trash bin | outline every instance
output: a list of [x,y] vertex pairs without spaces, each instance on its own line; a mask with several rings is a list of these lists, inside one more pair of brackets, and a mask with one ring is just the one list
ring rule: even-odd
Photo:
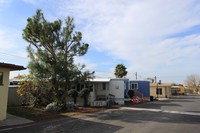
[[150,101],[153,101],[153,96],[150,96]]

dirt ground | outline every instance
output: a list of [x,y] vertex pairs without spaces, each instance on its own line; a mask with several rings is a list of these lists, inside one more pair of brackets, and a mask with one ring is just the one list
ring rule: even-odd
[[106,108],[89,107],[80,107],[77,109],[70,111],[65,111],[57,113],[58,112],[50,112],[46,111],[43,109],[39,108],[35,108],[24,106],[20,106],[18,107],[9,107],[8,109],[8,113],[14,115],[22,117],[35,121],[44,121],[54,119],[65,117],[68,117],[78,115],[84,113],[91,113],[100,111]]

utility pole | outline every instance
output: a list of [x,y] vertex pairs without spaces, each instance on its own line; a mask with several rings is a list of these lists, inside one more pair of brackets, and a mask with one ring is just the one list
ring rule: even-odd
[[136,79],[137,81],[137,72],[135,73]]

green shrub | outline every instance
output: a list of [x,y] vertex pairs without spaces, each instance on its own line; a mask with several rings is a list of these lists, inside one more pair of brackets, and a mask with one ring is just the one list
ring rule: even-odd
[[53,102],[49,104],[48,104],[45,109],[48,111],[59,112],[64,110],[65,108],[64,104],[63,104],[60,102]]

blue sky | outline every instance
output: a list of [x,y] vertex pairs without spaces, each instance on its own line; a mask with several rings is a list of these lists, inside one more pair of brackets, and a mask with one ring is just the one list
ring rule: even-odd
[[[43,12],[47,20],[52,21],[59,19],[64,19],[68,16],[71,16],[75,19],[76,31],[81,31],[83,34],[83,41],[89,43],[90,47],[87,55],[76,59],[76,63],[83,63],[87,65],[87,69],[96,71],[95,76],[103,78],[108,77],[115,77],[113,76],[115,66],[120,63],[124,64],[128,70],[127,78],[135,79],[135,73],[138,72],[138,79],[143,79],[156,76],[164,82],[171,82],[182,83],[186,76],[193,74],[200,74],[200,0],[125,0],[102,0],[98,1],[92,0],[23,0],[0,0],[0,62],[10,63],[27,66],[28,60],[26,51],[27,43],[22,38],[22,31],[26,25],[26,20],[28,17],[32,17],[37,9],[41,9]],[[28,70],[24,71],[11,72],[11,77],[20,74],[28,73]]]

